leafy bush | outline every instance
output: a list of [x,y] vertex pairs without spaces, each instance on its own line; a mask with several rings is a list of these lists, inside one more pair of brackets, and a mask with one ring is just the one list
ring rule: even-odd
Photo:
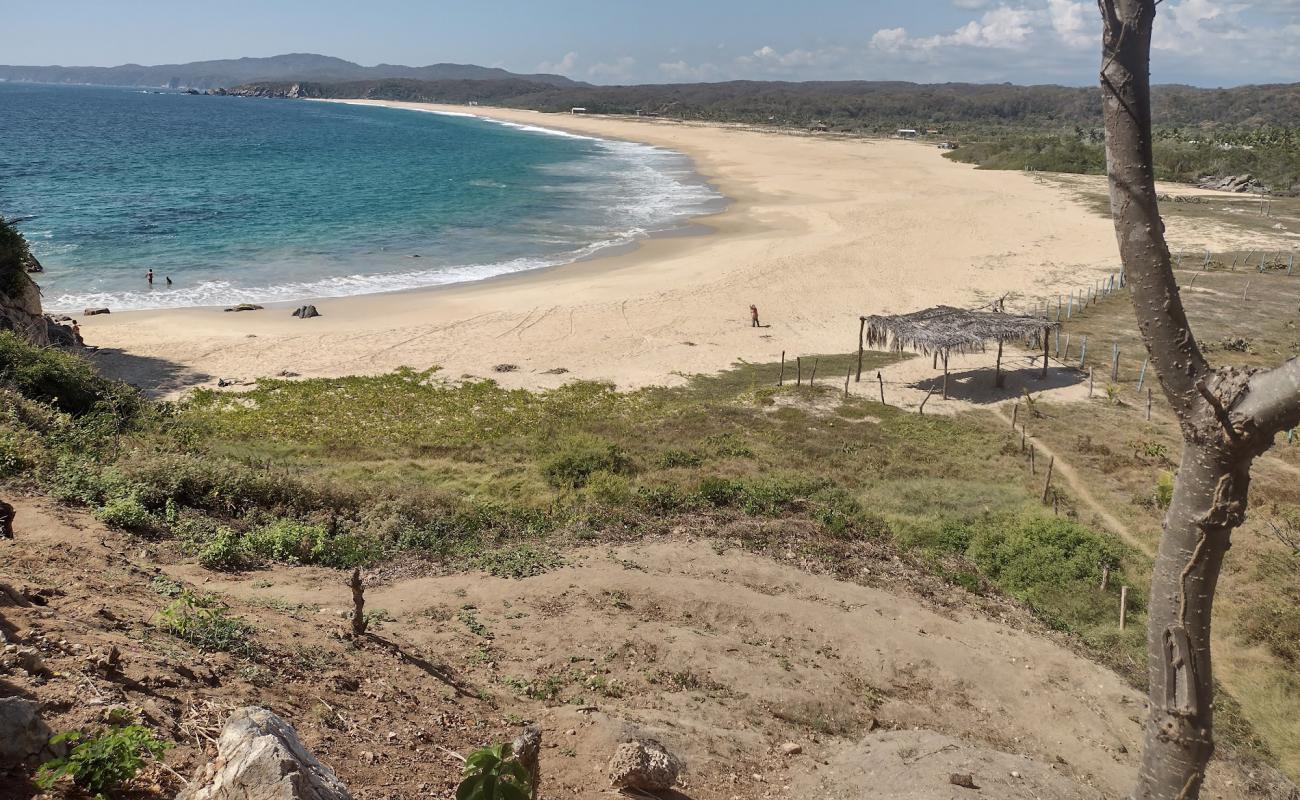
[[667,449],[656,458],[656,464],[662,468],[691,467],[698,466],[703,463],[703,457],[696,452],[678,449]]
[[134,494],[111,499],[95,511],[95,516],[109,526],[133,532],[141,532],[150,530],[156,523],[155,519]]
[[609,506],[617,507],[626,505],[632,501],[634,495],[631,487],[631,483],[627,477],[602,471],[597,471],[588,477],[586,489],[590,496],[599,502]]
[[514,547],[491,551],[480,556],[474,560],[474,566],[495,576],[518,579],[539,575],[563,565],[563,557],[550,550],[525,544]]
[[1172,501],[1174,490],[1175,478],[1173,473],[1165,471],[1161,473],[1157,480],[1154,493],[1154,500],[1156,507],[1162,510],[1168,509]]
[[127,385],[102,377],[88,361],[72,353],[55,349],[35,346],[12,332],[4,331],[0,333],[0,383],[9,384],[25,397],[42,402],[74,415],[81,415],[96,411],[113,411],[129,416],[142,405],[137,392]]
[[205,568],[217,571],[233,572],[252,566],[252,560],[244,545],[242,538],[238,532],[224,526],[217,529],[213,535],[200,548],[198,556],[199,563]]
[[258,650],[251,638],[254,628],[240,618],[229,616],[228,607],[214,597],[185,592],[157,615],[157,624],[159,628],[203,650],[228,652],[252,657]]
[[53,743],[67,743],[73,745],[67,757],[52,759],[41,766],[36,776],[36,783],[39,788],[50,791],[61,778],[70,777],[76,785],[91,793],[97,798],[104,798],[129,783],[137,774],[147,758],[159,758],[170,745],[154,736],[148,728],[137,724],[124,727],[108,729],[96,735],[88,736],[78,731],[63,733],[53,738]]
[[303,523],[289,519],[280,519],[254,529],[244,536],[244,547],[247,552],[262,559],[292,564],[314,563],[325,550],[328,534],[323,527]]
[[630,472],[630,461],[620,448],[609,442],[600,439],[583,437],[569,440],[556,452],[543,462],[542,471],[547,482],[557,488],[580,488],[585,486],[590,476],[598,471],[614,474],[625,474]]
[[506,742],[474,751],[466,760],[464,776],[456,791],[456,800],[529,800],[531,778],[526,768],[516,760],[511,758],[511,745]]

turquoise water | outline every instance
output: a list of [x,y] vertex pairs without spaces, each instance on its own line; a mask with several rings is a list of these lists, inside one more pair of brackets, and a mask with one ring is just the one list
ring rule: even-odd
[[[685,156],[639,144],[602,140],[473,118],[351,105],[148,93],[131,89],[0,84],[0,216],[15,218],[47,270],[40,278],[47,309],[72,310],[101,305],[116,309],[179,307],[319,298],[440,285],[564,263],[683,224],[689,217],[718,208],[721,198],[695,176]],[[158,276],[152,289],[144,278],[149,268]]]

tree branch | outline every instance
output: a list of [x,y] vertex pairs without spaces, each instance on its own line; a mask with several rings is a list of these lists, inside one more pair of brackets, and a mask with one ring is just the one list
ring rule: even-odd
[[1232,410],[1252,421],[1255,429],[1264,433],[1270,442],[1274,434],[1300,425],[1300,358],[1294,358],[1274,369],[1256,374],[1248,381],[1248,392]]
[[1150,128],[1151,110],[1149,83],[1150,30],[1155,16],[1155,4],[1145,0],[1098,0],[1105,21],[1103,70],[1101,77],[1107,135],[1107,161],[1117,241],[1132,293],[1143,339],[1165,393],[1180,419],[1186,421],[1205,408],[1196,384],[1208,378],[1211,371],[1190,331],[1163,233],[1164,225],[1159,213],[1152,169]]

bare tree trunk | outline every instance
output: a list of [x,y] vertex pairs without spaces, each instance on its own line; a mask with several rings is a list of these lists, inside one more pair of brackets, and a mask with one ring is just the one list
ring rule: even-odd
[[1244,520],[1251,461],[1270,446],[1278,431],[1300,419],[1300,362],[1295,359],[1270,372],[1210,368],[1199,349],[1180,300],[1157,203],[1153,172],[1149,70],[1151,34],[1158,0],[1098,0],[1104,21],[1102,81],[1112,216],[1140,331],[1160,383],[1179,420],[1185,446],[1153,571],[1147,630],[1150,712],[1146,728],[1143,759],[1133,800],[1196,800],[1213,750],[1213,682],[1210,649],[1211,617],[1216,584],[1232,530]]
[[349,583],[353,599],[353,613],[351,621],[351,629],[354,636],[360,637],[365,634],[368,626],[364,614],[364,588],[359,567],[352,571]]

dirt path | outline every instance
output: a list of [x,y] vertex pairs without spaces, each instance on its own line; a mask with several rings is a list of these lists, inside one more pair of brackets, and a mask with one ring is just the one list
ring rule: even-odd
[[[1130,528],[1112,514],[1093,495],[1075,469],[1054,450],[1032,435],[1028,435],[1027,439],[1035,445],[1041,453],[1052,460],[1053,476],[1064,480],[1076,497],[1103,522],[1105,526],[1129,545],[1153,559],[1156,553],[1153,547],[1133,534]],[[1010,427],[1012,418],[1007,415],[1001,407],[993,407],[993,413]]]

